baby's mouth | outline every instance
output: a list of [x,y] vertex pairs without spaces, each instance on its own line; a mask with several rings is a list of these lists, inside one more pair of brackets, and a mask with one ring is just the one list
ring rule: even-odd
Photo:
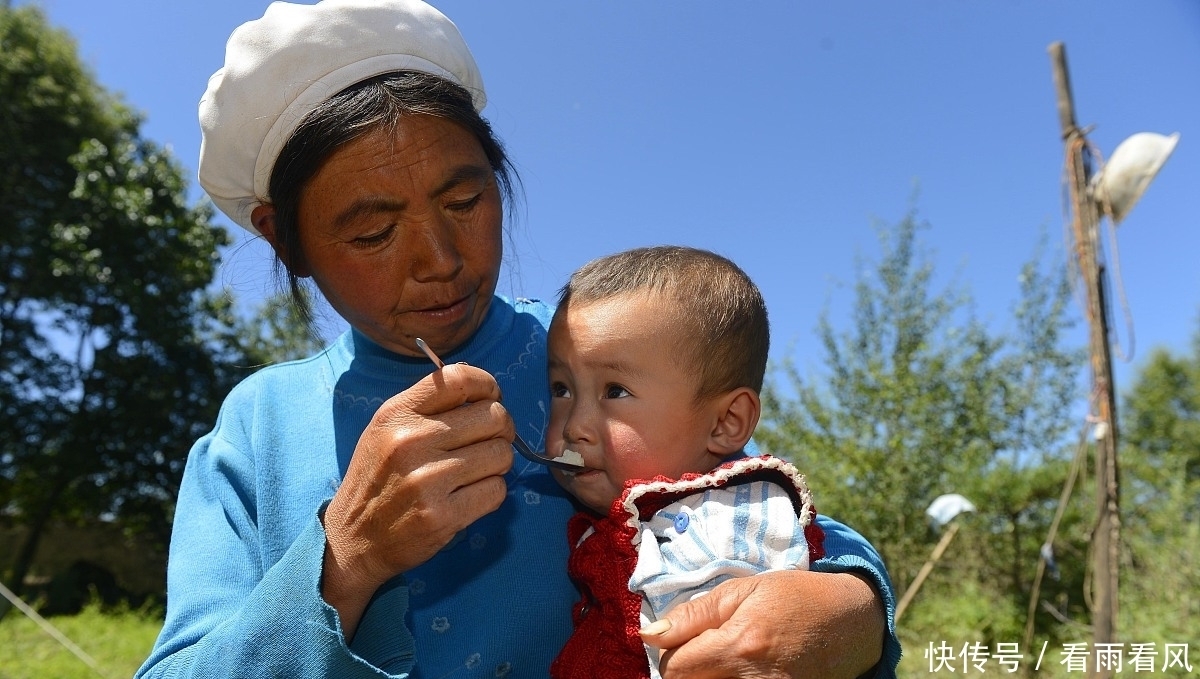
[[584,467],[584,461],[582,455],[571,449],[564,449],[561,455],[555,458],[555,460],[579,465],[580,469],[577,471],[562,470],[564,475],[572,477],[588,468]]

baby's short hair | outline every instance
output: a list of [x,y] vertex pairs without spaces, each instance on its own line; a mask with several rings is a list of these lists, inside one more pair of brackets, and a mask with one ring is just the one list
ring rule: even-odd
[[664,295],[677,308],[681,331],[677,339],[679,352],[699,371],[698,401],[742,387],[761,392],[769,350],[769,322],[765,303],[758,288],[744,271],[727,258],[709,251],[681,246],[657,246],[633,249],[592,260],[575,272],[560,292],[557,316],[573,302],[586,303],[600,301],[619,295],[643,290]]

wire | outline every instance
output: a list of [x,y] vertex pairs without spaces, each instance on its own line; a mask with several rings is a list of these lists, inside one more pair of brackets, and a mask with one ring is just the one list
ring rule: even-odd
[[74,643],[48,621],[31,608],[14,593],[0,582],[0,594],[38,625],[44,631],[92,669],[98,675],[107,679],[107,675],[103,672],[95,660]]
[[1128,355],[1123,351],[1114,331],[1113,346],[1121,360],[1127,363],[1132,361],[1135,351],[1135,344],[1134,325],[1131,311],[1126,294],[1120,267],[1119,250],[1116,235],[1116,226],[1111,217],[1111,210],[1106,201],[1105,208],[1106,213],[1109,217],[1108,224],[1108,234],[1113,265],[1113,277],[1115,278],[1117,291],[1129,339],[1129,350]]
[[[1094,201],[1094,197],[1071,193],[1070,187],[1075,185],[1076,177],[1073,159],[1078,151],[1086,164],[1090,159],[1099,166],[1098,172],[1103,171],[1104,163],[1100,150],[1087,139],[1085,130],[1077,130],[1066,143],[1066,157],[1063,174],[1064,238],[1068,251],[1076,251],[1076,257],[1068,262],[1068,273],[1076,301],[1086,310],[1091,310],[1081,289],[1081,273],[1077,265],[1079,243],[1074,242],[1073,235],[1077,230],[1070,227],[1080,218],[1083,200]],[[1108,239],[1113,269],[1112,273],[1129,340],[1129,351],[1125,352],[1115,331],[1111,331],[1111,343],[1116,354],[1124,362],[1131,362],[1135,353],[1135,338],[1134,323],[1120,269],[1120,258],[1112,207],[1105,195],[1098,200],[1101,216],[1108,217]],[[1099,285],[1104,286],[1107,282],[1104,277],[1105,267],[1101,267]],[[1105,296],[1105,312],[1112,316],[1112,310],[1108,303],[1109,297]],[[1097,257],[1102,254],[1098,247]]]

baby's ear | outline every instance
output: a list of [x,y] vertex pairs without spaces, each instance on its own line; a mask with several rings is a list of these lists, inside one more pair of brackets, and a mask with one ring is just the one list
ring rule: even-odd
[[713,429],[710,434],[709,447],[710,452],[723,456],[740,451],[750,439],[759,421],[761,410],[761,402],[758,393],[748,387],[740,387],[718,398],[714,405],[716,417]]

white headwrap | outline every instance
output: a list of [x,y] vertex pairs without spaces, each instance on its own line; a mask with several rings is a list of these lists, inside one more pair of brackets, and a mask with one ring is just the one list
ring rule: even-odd
[[268,201],[268,181],[279,153],[298,125],[314,107],[351,85],[380,74],[400,70],[414,70],[443,77],[467,89],[478,112],[487,101],[479,69],[456,26],[442,13],[420,0],[324,0],[313,6],[274,1],[261,19],[245,23],[234,31],[227,44],[225,65],[211,77],[199,106],[202,140],[199,164],[199,182],[219,209],[244,228],[257,233],[249,218],[254,207]]

